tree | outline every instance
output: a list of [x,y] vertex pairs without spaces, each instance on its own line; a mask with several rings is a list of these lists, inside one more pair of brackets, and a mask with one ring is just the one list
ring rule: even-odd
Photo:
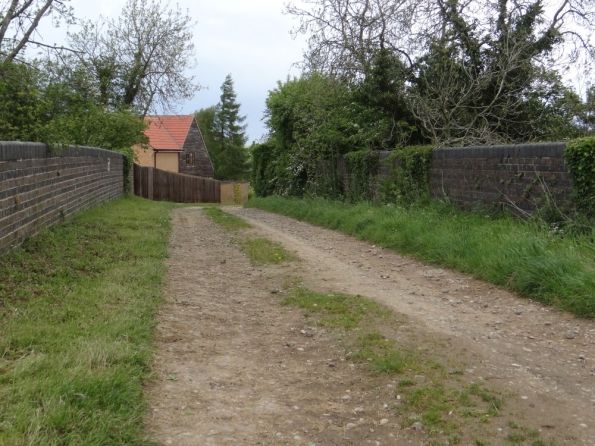
[[32,39],[42,18],[50,16],[57,24],[61,18],[70,23],[73,19],[72,9],[66,4],[71,0],[4,0],[0,5],[0,61],[11,62],[18,58],[28,44],[54,48],[41,42]]
[[216,105],[210,107],[201,109],[195,113],[195,117],[209,153],[213,153],[217,152],[216,147],[217,144],[213,133],[214,131],[214,122],[217,109]]
[[595,52],[592,43],[592,30],[595,24],[595,3],[591,0],[556,0],[549,10],[545,8],[542,0],[397,0],[304,0],[311,8],[302,8],[289,4],[285,11],[300,19],[300,25],[293,32],[311,32],[305,59],[305,67],[345,79],[352,85],[373,76],[376,57],[384,52],[399,60],[404,68],[397,75],[405,88],[406,107],[426,136],[436,144],[463,145],[484,143],[519,142],[555,136],[546,126],[549,121],[548,116],[560,101],[566,104],[571,90],[564,87],[557,73],[581,61],[592,65]]
[[216,179],[229,180],[248,179],[250,168],[249,153],[245,146],[247,139],[245,132],[246,126],[242,124],[246,118],[239,113],[241,104],[237,100],[231,75],[227,76],[221,87],[220,101],[215,108],[215,112],[213,118],[212,131],[213,144],[209,151],[212,160],[214,164]]
[[128,0],[117,20],[102,19],[97,23],[86,23],[81,32],[69,34],[69,43],[79,56],[80,63],[93,72],[102,103],[107,106],[118,106],[123,105],[136,108],[143,116],[158,108],[164,111],[174,111],[180,101],[191,98],[200,87],[188,73],[195,66],[194,47],[192,40],[192,19],[178,7],[171,9],[167,1],[163,6],[161,0],[152,0],[148,2],[141,0]]
[[357,78],[368,71],[377,52],[383,49],[389,49],[403,55],[406,59],[410,59],[411,34],[416,8],[422,0],[303,0],[302,3],[311,5],[311,8],[302,8],[290,3],[286,5],[286,13],[299,19],[299,26],[293,30],[294,34],[309,33],[308,48],[304,56],[305,67],[311,70],[324,72],[349,78]]
[[40,119],[42,112],[42,93],[39,87],[39,71],[23,64],[7,63],[0,63],[0,135],[3,140],[37,141],[41,138],[46,121]]
[[[415,87],[411,91],[411,107],[427,136],[436,144],[453,145],[493,144],[529,141],[567,136],[564,131],[559,137],[552,130],[560,126],[551,126],[551,116],[558,116],[559,102],[570,93],[563,85],[550,58],[557,53],[567,31],[555,17],[545,26],[547,18],[540,2],[517,2],[512,5],[503,0],[491,6],[497,20],[483,21],[471,15],[468,4],[461,6],[456,0],[440,1],[439,5],[442,23],[441,33],[429,42],[429,51],[415,64]],[[564,5],[574,5],[571,0]]]
[[44,142],[53,145],[85,145],[114,150],[120,150],[147,141],[144,134],[145,124],[139,116],[124,108],[117,110],[107,110],[102,106],[97,104],[86,85],[86,73],[72,71],[67,67],[50,70],[41,65],[34,66],[12,63],[0,63],[0,133],[5,140]]

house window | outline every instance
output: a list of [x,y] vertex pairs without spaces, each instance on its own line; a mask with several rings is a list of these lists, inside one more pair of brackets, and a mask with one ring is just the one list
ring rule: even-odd
[[194,166],[195,164],[195,154],[193,153],[186,153],[186,165],[189,166]]

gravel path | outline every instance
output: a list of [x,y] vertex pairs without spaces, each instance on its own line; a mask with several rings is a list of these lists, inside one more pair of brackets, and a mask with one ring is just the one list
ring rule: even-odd
[[[278,297],[270,293],[290,277],[300,277],[308,287],[321,291],[340,291],[371,298],[394,309],[409,330],[407,336],[448,341],[448,354],[466,363],[465,378],[486,382],[510,393],[511,411],[522,415],[523,421],[556,438],[557,444],[595,445],[595,324],[548,308],[460,274],[429,266],[341,234],[256,209],[224,208],[254,225],[253,233],[279,242],[299,256],[300,262],[273,267],[253,268],[232,239],[197,208],[175,210],[168,277],[164,291],[168,300],[158,315],[159,349],[155,366],[157,379],[148,385],[152,401],[148,422],[154,438],[163,444],[398,444],[424,444],[424,434],[400,427],[385,409],[388,382],[379,377],[376,388],[364,385],[369,378],[359,366],[346,362],[335,334],[320,329],[312,339],[299,334],[304,322],[298,310],[278,305]],[[506,444],[506,439],[495,436],[489,444]]]

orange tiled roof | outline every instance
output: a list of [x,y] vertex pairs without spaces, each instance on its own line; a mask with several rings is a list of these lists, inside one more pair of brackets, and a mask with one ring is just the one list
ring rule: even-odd
[[145,130],[145,134],[149,137],[149,144],[153,149],[160,150],[181,150],[194,118],[193,114],[183,116],[149,116],[144,119],[149,122],[149,127]]

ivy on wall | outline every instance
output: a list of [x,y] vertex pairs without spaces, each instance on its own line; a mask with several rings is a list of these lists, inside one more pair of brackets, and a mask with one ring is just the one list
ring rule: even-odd
[[[433,146],[409,146],[393,151],[391,155],[383,161],[380,161],[379,152],[366,150],[347,153],[344,157],[348,176],[348,184],[347,197],[350,201],[367,200],[380,200],[387,203],[391,202],[410,203],[429,196],[429,176],[430,164]],[[390,170],[390,175],[379,183],[378,175],[381,164],[388,166]]]
[[567,166],[573,178],[573,191],[575,203],[578,210],[590,217],[595,217],[595,137],[576,139],[566,147],[564,155]]
[[133,192],[133,186],[131,180],[131,172],[133,168],[134,158],[135,154],[131,148],[124,148],[122,149],[113,150],[123,155],[123,183],[124,193],[127,195]]
[[432,154],[433,146],[408,146],[394,151],[384,162],[390,169],[390,177],[383,182],[380,189],[383,202],[392,202],[411,203],[420,199],[426,198],[430,196],[429,181],[430,164]]
[[374,152],[369,150],[363,150],[346,153],[344,157],[348,178],[347,193],[347,197],[350,201],[367,200],[371,200],[375,199],[376,179],[380,165],[378,152]]

